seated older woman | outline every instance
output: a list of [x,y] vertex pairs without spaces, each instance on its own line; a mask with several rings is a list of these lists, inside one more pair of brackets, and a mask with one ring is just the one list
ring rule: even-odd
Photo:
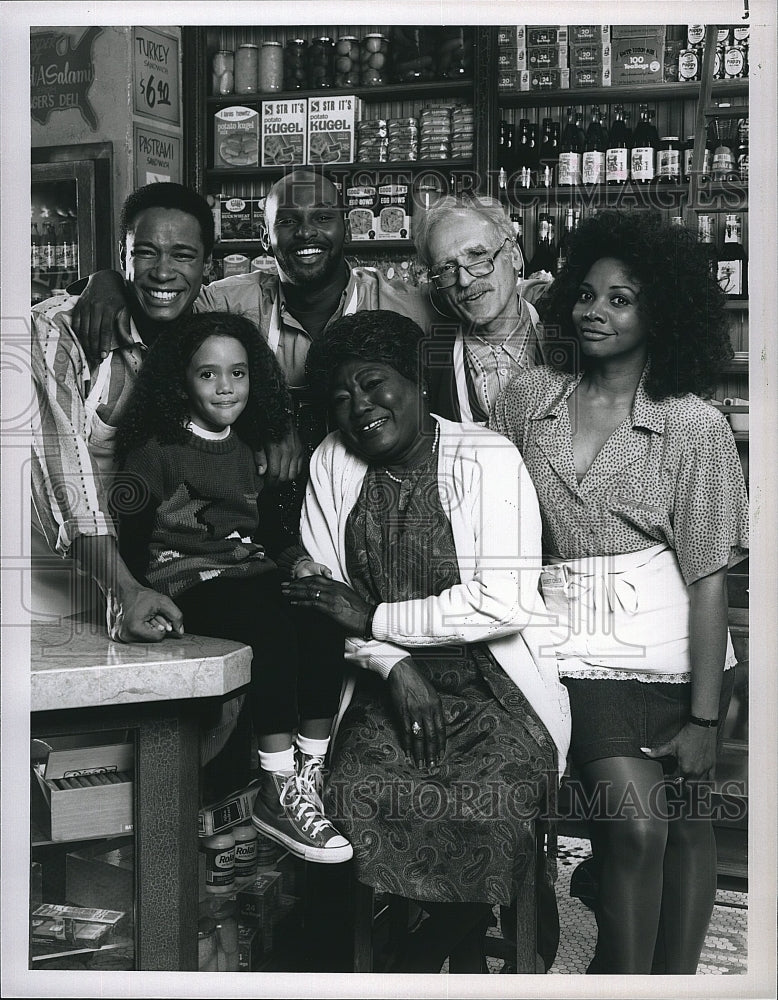
[[430,913],[401,964],[402,971],[438,971],[449,955],[451,971],[479,971],[480,943],[494,904],[510,904],[532,857],[531,822],[564,768],[569,739],[568,701],[554,669],[539,668],[526,642],[545,612],[539,598],[540,522],[536,497],[517,450],[508,440],[482,427],[455,423],[431,415],[419,366],[421,330],[413,321],[389,311],[356,312],[334,323],[312,345],[307,361],[310,384],[327,397],[335,429],[314,452],[301,524],[302,541],[312,558],[331,569],[332,577],[314,576],[287,585],[292,601],[320,609],[348,629],[347,657],[359,666],[354,693],[338,728],[325,800],[353,844],[357,879],[377,889],[416,900]]

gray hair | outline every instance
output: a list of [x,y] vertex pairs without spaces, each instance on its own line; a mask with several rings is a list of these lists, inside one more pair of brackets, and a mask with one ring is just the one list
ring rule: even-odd
[[419,260],[429,268],[432,263],[429,252],[429,240],[434,227],[454,215],[476,215],[490,222],[498,235],[514,239],[515,233],[512,225],[502,205],[494,198],[477,196],[466,202],[451,195],[446,195],[425,211],[416,211],[413,218],[413,240]]

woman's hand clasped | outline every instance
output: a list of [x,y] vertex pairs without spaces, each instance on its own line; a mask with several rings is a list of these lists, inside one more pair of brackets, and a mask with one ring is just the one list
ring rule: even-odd
[[335,581],[323,575],[316,574],[303,577],[281,585],[282,592],[289,598],[292,604],[316,609],[329,616],[341,625],[350,635],[363,636],[373,607],[365,601],[348,585]]
[[416,667],[411,656],[407,656],[394,665],[387,680],[388,690],[399,721],[401,741],[406,753],[419,768],[434,767],[444,758],[446,744],[446,731],[442,703],[438,692]]

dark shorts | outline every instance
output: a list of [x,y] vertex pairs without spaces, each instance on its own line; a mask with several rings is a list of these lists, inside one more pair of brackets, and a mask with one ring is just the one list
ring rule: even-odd
[[[678,733],[691,714],[691,683],[642,682],[634,680],[582,679],[562,677],[569,694],[572,717],[571,760],[578,768],[600,758],[622,756],[646,759],[639,747],[658,747]],[[717,735],[720,740],[732,692],[736,670],[730,669],[724,672],[719,707],[719,723]],[[677,766],[674,758],[662,762],[665,770],[671,774]]]

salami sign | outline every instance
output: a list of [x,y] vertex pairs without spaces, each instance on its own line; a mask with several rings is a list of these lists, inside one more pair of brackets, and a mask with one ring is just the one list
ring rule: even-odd
[[180,125],[179,72],[179,47],[177,39],[149,28],[135,27],[133,31],[134,113],[175,125]]
[[30,38],[30,50],[31,118],[42,125],[46,124],[52,112],[77,108],[86,122],[92,130],[97,130],[98,124],[97,116],[88,98],[88,94],[95,77],[92,50],[94,40],[103,30],[98,27],[89,27],[76,44],[70,35],[63,32],[47,32],[32,34]]

